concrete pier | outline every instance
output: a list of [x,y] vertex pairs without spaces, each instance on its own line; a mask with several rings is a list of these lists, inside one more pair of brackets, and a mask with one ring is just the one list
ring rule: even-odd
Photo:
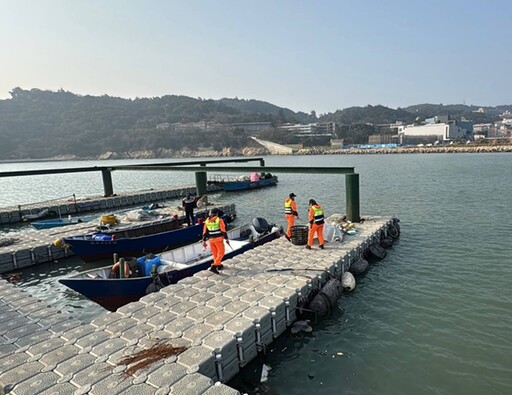
[[[235,376],[243,367],[276,338],[285,332],[297,317],[295,308],[313,289],[319,289],[332,277],[340,278],[361,253],[395,226],[396,218],[366,217],[363,223],[357,225],[357,235],[345,236],[342,242],[329,242],[323,251],[314,246],[312,251],[291,243],[282,238],[254,249],[225,262],[225,270],[219,275],[204,271],[120,308],[117,312],[103,314],[89,324],[84,324],[31,297],[14,285],[0,280],[0,392],[18,395],[33,394],[208,394],[237,394],[237,391],[223,384]],[[149,348],[158,341],[188,348],[182,354],[155,361],[132,375],[126,373],[128,366],[119,364],[123,358]]]

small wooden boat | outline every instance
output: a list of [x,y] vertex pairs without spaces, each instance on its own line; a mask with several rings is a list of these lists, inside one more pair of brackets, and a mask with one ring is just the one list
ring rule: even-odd
[[82,219],[78,218],[58,218],[56,219],[43,220],[39,221],[31,222],[31,224],[34,228],[38,230],[64,226],[71,225],[79,224],[84,222]]
[[270,175],[268,172],[266,175],[257,179],[250,177],[241,177],[229,176],[213,175],[211,180],[207,182],[212,185],[216,185],[222,187],[226,191],[239,191],[256,189],[273,186],[277,185],[278,181],[278,177]]
[[[126,258],[130,262],[125,264],[132,268],[130,277],[124,278],[118,278],[119,270],[113,273],[111,265],[76,274],[69,277],[59,279],[59,282],[97,303],[110,311],[114,311],[125,304],[138,300],[148,293],[156,291],[165,286],[173,284],[202,270],[208,269],[213,261],[211,250],[202,248],[202,241],[187,246],[165,252],[159,255],[149,255],[136,258]],[[225,247],[226,254],[222,262],[255,247],[280,237],[283,229],[271,226],[263,218],[255,218],[252,225],[245,225],[228,231],[230,245]]]

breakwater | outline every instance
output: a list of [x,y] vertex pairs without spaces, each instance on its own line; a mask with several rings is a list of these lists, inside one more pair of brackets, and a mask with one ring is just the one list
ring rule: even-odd
[[344,149],[312,148],[307,148],[301,149],[294,153],[297,155],[338,155],[361,154],[423,154],[438,153],[442,154],[451,153],[499,153],[512,152],[512,144],[508,145],[476,146],[449,146],[415,147],[380,148],[370,149],[364,149],[360,148]]
[[[339,155],[362,154],[405,154],[438,153],[489,153],[512,152],[512,144],[502,144],[500,145],[466,145],[462,146],[458,145],[443,146],[421,147],[412,146],[408,147],[387,148],[377,149],[362,149],[358,148],[350,149],[337,149],[330,147],[318,147],[304,148],[287,152],[283,151],[278,153],[273,153],[276,155]],[[266,155],[270,154],[268,150],[264,148],[245,147],[241,149],[226,148],[220,151],[191,151],[189,150],[177,152],[146,151],[128,152],[119,153],[115,152],[107,152],[100,155],[98,159],[140,159],[173,158],[196,158],[219,157],[246,157],[258,155]]]

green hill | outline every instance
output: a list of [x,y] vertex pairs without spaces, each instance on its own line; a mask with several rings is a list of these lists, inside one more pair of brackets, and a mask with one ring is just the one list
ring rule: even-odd
[[[352,107],[323,115],[318,119],[315,113],[307,114],[280,107],[264,101],[239,99],[206,100],[174,95],[151,98],[126,99],[108,96],[83,96],[61,90],[55,92],[36,89],[27,90],[14,88],[9,99],[0,100],[0,159],[33,159],[63,156],[90,157],[94,158],[105,152],[163,151],[167,154],[183,150],[222,149],[227,148],[240,149],[254,144],[242,130],[229,127],[230,123],[249,122],[269,122],[273,125],[286,122],[297,123],[308,123],[333,121],[338,124],[338,135],[354,142],[364,142],[368,135],[374,133],[374,125],[402,121],[408,124],[418,118],[426,118],[438,115],[463,116],[476,122],[491,122],[497,119],[499,114],[507,110],[512,111],[512,106],[486,107],[484,113],[475,113],[477,106],[421,104],[397,110],[382,106]],[[183,128],[170,126],[178,124],[207,123],[212,127],[203,126]],[[278,136],[284,143],[289,139],[285,132]]]

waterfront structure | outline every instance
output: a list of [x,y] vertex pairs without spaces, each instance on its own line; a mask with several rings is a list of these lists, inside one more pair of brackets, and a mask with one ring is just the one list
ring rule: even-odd
[[398,127],[398,139],[401,144],[423,142],[446,141],[455,140],[461,138],[471,138],[473,133],[472,121],[463,120],[461,121],[449,120],[447,116],[436,116],[436,117],[425,120],[425,123],[421,125],[403,125]]

